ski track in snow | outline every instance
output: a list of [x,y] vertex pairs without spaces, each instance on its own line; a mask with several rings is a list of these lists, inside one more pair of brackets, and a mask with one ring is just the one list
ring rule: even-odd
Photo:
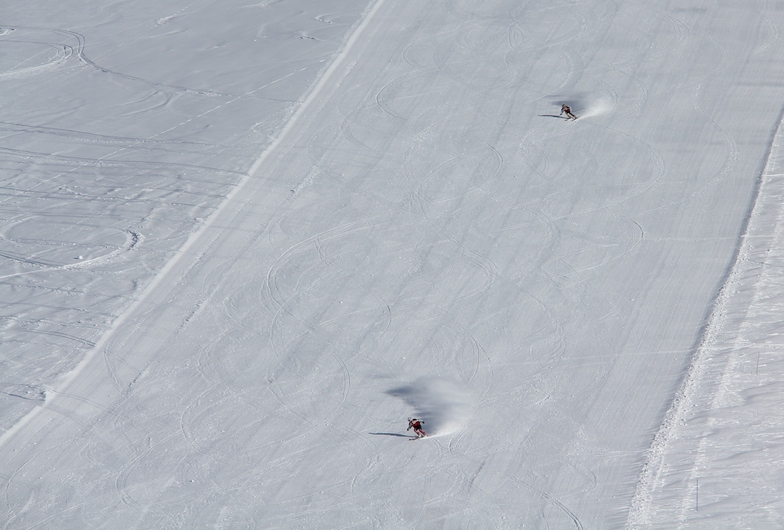
[[[116,156],[129,148],[121,145],[127,143],[132,150],[138,145],[156,141],[154,137],[122,139],[117,140],[107,135],[94,135],[73,131],[61,131],[57,129],[21,126],[22,130],[28,130],[34,133],[59,134],[71,139],[83,136],[87,138],[95,137],[102,143],[110,147],[112,143],[121,143],[120,148],[105,155],[96,161],[89,159],[73,159],[69,157],[53,157],[49,155],[38,157],[36,161],[46,163],[65,161],[72,166],[65,174],[80,171],[86,166],[110,167],[119,164],[102,161]],[[61,265],[57,265],[51,261],[32,260],[12,253],[1,253],[4,257],[45,268],[6,275],[0,279],[5,279],[34,274],[42,270],[66,270],[107,264],[113,262],[119,254],[133,249],[145,237],[138,233],[127,231],[131,235],[123,247],[103,255],[84,260],[81,255],[75,258],[80,262]],[[54,30],[32,27],[17,26],[12,28],[3,28],[5,35],[17,35],[21,32],[62,35],[75,39],[77,48],[63,45],[63,49],[72,50],[61,60],[53,61],[35,69],[11,70],[8,75],[25,75],[63,62],[74,51],[79,60],[102,72],[133,81],[144,80],[116,72],[98,65],[84,56],[85,37],[77,32],[65,30]],[[111,331],[103,333],[100,341],[93,343],[83,341],[92,347],[78,364],[65,375],[55,388],[50,391],[44,407],[34,408],[0,436],[0,447],[52,402],[83,370],[111,337]],[[112,329],[117,329],[124,321],[156,288],[167,272],[210,225],[209,219],[181,246],[175,257],[167,262],[154,279],[126,310],[112,322]],[[338,55],[332,65],[289,121],[287,125],[252,166],[248,174],[252,175],[265,158],[273,149],[324,86],[326,81],[339,65],[344,55]],[[161,88],[189,92],[199,96],[210,96],[217,95],[238,98],[229,94],[217,94],[206,91],[193,91],[183,87],[148,83]],[[247,176],[231,191],[223,202],[224,206],[231,202],[231,198],[241,190]],[[31,153],[10,149],[6,151],[29,160]],[[34,189],[42,185],[38,182],[26,192],[33,196]],[[143,168],[145,163],[132,162],[130,167]],[[347,41],[343,53],[350,49],[352,41]],[[157,134],[162,135],[190,120]],[[196,169],[213,169],[203,166],[190,166]],[[52,246],[51,241],[41,241],[45,246]],[[220,207],[214,210],[211,219],[220,211]],[[161,162],[155,162],[153,167],[160,168]],[[159,142],[166,146],[172,142]],[[6,124],[16,129],[16,124]],[[28,223],[33,217],[22,221]],[[188,168],[179,163],[179,167]],[[12,196],[4,200],[12,200]]]

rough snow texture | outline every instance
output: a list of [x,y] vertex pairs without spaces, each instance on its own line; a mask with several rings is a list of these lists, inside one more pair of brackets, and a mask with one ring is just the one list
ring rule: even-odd
[[686,378],[653,444],[629,518],[629,527],[691,528],[697,525],[709,527],[763,528],[784,526],[784,503],[779,488],[784,460],[784,437],[779,429],[784,422],[784,410],[781,406],[784,366],[782,362],[784,307],[784,133],[780,119],[736,261],[717,299],[702,340]]
[[[780,388],[784,367],[780,361],[782,149],[776,135],[783,105],[784,7],[765,0],[703,2],[459,0],[292,0],[281,2],[138,0],[115,4],[34,0],[0,5],[0,129],[3,133],[0,209],[0,429],[1,520],[6,528],[415,528],[780,526]],[[406,443],[406,417],[422,416],[437,437]],[[572,123],[557,116],[563,102],[581,118]]]

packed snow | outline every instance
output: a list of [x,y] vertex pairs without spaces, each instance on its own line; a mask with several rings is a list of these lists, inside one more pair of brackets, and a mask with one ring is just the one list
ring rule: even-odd
[[[33,0],[0,4],[0,176],[0,467],[3,528],[771,528],[784,526],[782,485],[784,352],[784,39],[784,5],[765,0],[581,1],[242,0],[132,0],[120,3]],[[428,436],[410,444],[410,417],[424,419]],[[562,103],[573,108],[576,122],[558,115]]]

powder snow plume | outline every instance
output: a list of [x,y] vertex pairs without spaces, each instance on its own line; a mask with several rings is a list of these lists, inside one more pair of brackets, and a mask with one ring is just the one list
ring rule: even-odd
[[582,110],[580,116],[582,118],[597,116],[609,112],[613,107],[613,101],[608,97],[594,99],[586,102],[585,102]]
[[425,421],[425,429],[429,436],[435,436],[451,434],[464,426],[472,415],[472,403],[468,391],[456,382],[451,380],[438,377],[426,376],[417,379],[410,384],[388,390],[387,394],[400,398],[413,408],[411,416]]
[[598,116],[609,112],[613,109],[615,104],[613,99],[607,95],[584,94],[572,94],[568,96],[556,96],[550,99],[554,105],[559,107],[563,104],[569,105],[574,113],[581,119]]

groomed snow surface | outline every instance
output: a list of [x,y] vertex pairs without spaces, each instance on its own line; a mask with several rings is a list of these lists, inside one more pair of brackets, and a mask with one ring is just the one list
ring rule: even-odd
[[[0,327],[0,520],[3,528],[779,528],[784,526],[784,435],[784,129],[784,4],[767,0],[670,1],[382,0],[131,0],[120,3],[33,0],[0,4]],[[423,418],[429,437],[408,444],[407,417]],[[564,102],[581,118],[573,122],[557,115]]]

